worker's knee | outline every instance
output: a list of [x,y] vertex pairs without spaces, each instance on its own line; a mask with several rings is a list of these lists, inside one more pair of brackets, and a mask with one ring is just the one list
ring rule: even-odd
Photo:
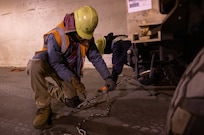
[[42,72],[44,68],[43,69],[45,62],[45,61],[38,59],[32,59],[31,61],[30,59],[27,65],[27,73],[28,75],[35,74]]

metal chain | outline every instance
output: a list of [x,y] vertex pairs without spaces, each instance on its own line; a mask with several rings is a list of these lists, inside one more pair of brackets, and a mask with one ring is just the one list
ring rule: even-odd
[[[78,110],[79,109],[83,107],[89,106],[93,100],[105,93],[106,95],[106,111],[102,113],[94,113],[90,115],[85,119],[78,123],[77,127],[76,125],[77,132],[78,130],[79,135],[87,135],[86,129],[85,131],[82,127],[88,120],[93,119],[97,117],[104,117],[108,116],[111,110],[111,104],[109,94],[107,90],[103,90],[101,91],[99,90],[97,95],[92,98],[91,99],[86,101],[87,102],[84,102],[78,106]],[[118,82],[117,85],[118,86],[124,82],[129,82],[130,79],[134,78],[134,76],[130,76],[126,75],[123,79]],[[145,85],[142,85],[142,84],[138,82],[140,81],[135,80],[136,84],[139,87],[137,88],[141,88],[145,90],[147,90],[151,95],[153,94],[149,92]]]
[[97,91],[96,95],[89,99],[87,99],[76,107],[69,111],[67,111],[63,113],[59,113],[57,114],[52,118],[53,120],[68,116],[74,113],[76,113],[87,108],[93,107],[93,106],[97,104],[96,99],[99,97],[105,94],[106,94],[106,98],[107,108],[105,112],[103,113],[96,113],[92,114],[85,119],[78,123],[77,127],[76,128],[79,134],[82,135],[86,135],[86,131],[83,129],[82,128],[82,124],[83,124],[92,118],[99,117],[104,117],[108,115],[111,109],[110,99],[109,96],[107,88],[104,89],[103,86],[101,89],[97,90]]
[[[96,105],[97,102],[94,102],[97,98],[105,94],[106,94],[106,110],[102,113],[94,113],[90,115],[86,118],[77,124],[76,128],[79,134],[80,135],[87,135],[87,131],[82,128],[82,127],[88,120],[93,119],[97,117],[104,117],[108,116],[111,110],[111,106],[110,97],[107,89],[105,86],[100,89],[96,91],[98,92],[92,97],[93,98],[87,99],[83,102],[80,104],[75,108],[69,111],[67,111],[63,113],[56,114],[53,118],[54,119],[59,119],[59,118],[68,116],[74,113],[76,113],[87,108],[89,108],[95,105]],[[128,80],[130,78],[129,76],[125,76],[124,78],[117,83],[117,87],[118,86],[123,83],[123,82]]]
[[[88,120],[93,119],[97,117],[104,117],[108,116],[111,110],[111,104],[109,94],[107,90],[99,90],[98,92],[100,93],[98,94],[94,97],[91,99],[95,99],[102,94],[104,94],[105,92],[106,96],[106,111],[103,113],[94,113],[89,116],[85,119],[78,123],[77,127],[76,128],[79,134],[81,135],[85,135],[87,134],[86,129],[85,131],[82,127],[84,123],[85,124]],[[127,75],[126,77],[125,77],[117,83],[117,86],[124,82],[125,81],[129,80],[128,79]],[[81,105],[83,106],[87,105],[85,104],[91,101],[87,101],[88,102],[84,102],[86,103]],[[79,108],[81,108],[80,106]]]
[[89,99],[87,99],[76,107],[77,108],[74,108],[69,111],[63,112],[64,113],[59,113],[52,117],[54,118],[51,119],[56,120],[54,119],[59,119],[59,118],[68,116],[74,113],[76,113],[87,108],[94,106],[96,103],[95,101],[98,97],[103,95],[104,93],[98,90],[96,94],[96,95]]
[[[106,110],[102,113],[94,113],[90,115],[86,118],[77,124],[76,128],[78,132],[79,135],[87,135],[87,131],[82,128],[83,125],[89,120],[93,119],[97,117],[104,117],[108,116],[111,110],[111,104],[110,100],[109,93],[106,87],[102,87],[101,89],[97,90],[97,93],[92,97],[88,99],[87,99],[76,107],[77,108],[73,108],[72,110],[61,113],[56,114],[52,119],[59,119],[59,118],[68,116],[74,113],[80,112],[82,110],[95,106],[97,103],[96,99],[101,96],[105,94],[106,94]],[[117,87],[118,86],[124,82],[129,82],[127,81],[134,77],[135,76],[129,76],[127,75],[117,83]],[[138,83],[137,85],[141,88],[144,88],[143,85],[142,85]],[[69,135],[71,135],[70,133]]]
[[94,113],[89,116],[85,119],[78,123],[77,127],[75,128],[77,129],[79,134],[82,135],[86,135],[87,132],[82,128],[83,124],[85,124],[88,120],[93,119],[97,117],[104,117],[108,116],[111,110],[110,98],[109,97],[108,91],[105,91],[106,95],[106,102],[107,104],[106,105],[107,107],[105,112],[103,113]]

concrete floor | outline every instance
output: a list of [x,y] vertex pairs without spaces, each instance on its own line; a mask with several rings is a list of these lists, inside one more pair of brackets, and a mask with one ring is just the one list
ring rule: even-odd
[[[144,90],[143,88],[130,84],[131,80],[125,81],[125,79],[133,74],[132,70],[126,67],[119,79],[120,82],[116,90],[109,92],[111,107],[110,114],[106,117],[98,117],[89,120],[83,123],[82,127],[87,133],[87,135],[164,135],[164,129],[168,108],[174,89],[169,90],[159,86],[156,90],[161,93],[157,96],[154,96],[155,91],[151,90]],[[52,121],[52,125],[48,129],[40,130],[34,129],[32,125],[32,120],[36,110],[34,102],[29,78],[26,74],[26,71],[12,68],[0,68],[0,134],[3,135],[80,135],[77,131],[76,126],[83,120],[87,119],[92,113],[101,113],[106,111],[106,95],[104,94],[98,98],[97,97],[98,104],[93,107],[85,109],[71,115],[57,119]],[[82,80],[86,86],[88,94],[87,97],[90,98],[94,96],[97,89],[104,85],[104,81],[100,77],[98,73],[93,69],[86,69],[84,72],[84,77]],[[55,113],[63,113],[68,112],[72,109],[65,106],[61,103],[53,100],[52,108]]]

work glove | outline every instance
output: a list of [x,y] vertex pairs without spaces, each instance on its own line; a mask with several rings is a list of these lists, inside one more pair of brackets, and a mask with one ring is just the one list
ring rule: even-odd
[[80,82],[78,78],[75,76],[71,78],[71,82],[73,86],[77,91],[83,95],[83,98],[87,99],[86,98],[86,92],[84,84]]
[[75,96],[70,99],[65,98],[63,102],[69,107],[70,107],[74,108],[78,106],[81,102],[78,96]]
[[116,88],[116,84],[110,76],[109,78],[105,79],[106,83],[105,85],[109,91],[111,91],[115,89]]

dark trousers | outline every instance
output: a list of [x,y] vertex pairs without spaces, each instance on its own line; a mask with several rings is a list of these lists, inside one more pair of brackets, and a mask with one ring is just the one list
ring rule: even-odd
[[123,41],[121,40],[119,41],[114,44],[113,43],[112,50],[112,65],[113,63],[112,72],[112,76],[114,81],[117,82],[118,76],[122,72],[124,64],[127,64],[127,52],[128,50],[131,46],[131,41],[127,40],[128,41]]

